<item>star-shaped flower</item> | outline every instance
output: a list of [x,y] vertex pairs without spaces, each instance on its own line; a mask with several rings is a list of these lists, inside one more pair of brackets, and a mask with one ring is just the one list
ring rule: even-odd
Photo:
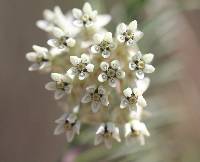
[[142,95],[142,90],[141,92],[140,88],[135,88],[131,89],[130,87],[128,88],[126,88],[123,92],[124,96],[122,96],[121,101],[120,108],[123,109],[127,107],[131,110],[136,108],[138,106],[145,107],[147,104],[143,96]]
[[135,71],[136,75],[138,79],[143,79],[144,77],[144,73],[151,73],[155,71],[155,68],[151,65],[150,64],[152,61],[154,57],[153,53],[152,55],[151,53],[142,55],[143,54],[139,51],[133,55],[130,60],[129,65],[129,69]]
[[129,46],[133,46],[136,42],[142,38],[143,34],[144,33],[138,30],[137,29],[137,21],[135,20],[133,21],[128,25],[127,25],[124,23],[119,24],[117,28],[117,33],[116,31],[118,41],[122,43],[126,43]]
[[28,61],[33,62],[33,64],[29,67],[29,71],[44,70],[45,70],[49,69],[51,65],[50,60],[50,55],[48,49],[44,47],[36,46],[38,45],[33,45],[33,48],[34,52],[30,52],[26,54],[26,57]]
[[53,81],[54,82],[50,82],[45,85],[45,87],[46,89],[51,91],[55,91],[54,96],[56,100],[60,99],[66,94],[70,94],[72,89],[72,80],[66,75],[61,74],[57,73],[53,73],[52,72],[51,77]]
[[105,123],[101,124],[96,133],[95,141],[94,144],[97,145],[103,142],[108,149],[110,149],[112,146],[112,142],[114,138],[117,142],[121,142],[121,141],[119,133],[119,128],[114,125],[116,124],[109,122],[107,123]]
[[94,68],[94,65],[90,63],[90,59],[88,55],[87,54],[83,54],[82,53],[81,58],[80,58],[76,56],[70,56],[70,61],[74,67],[70,68],[67,72],[67,74],[73,79],[77,74],[79,78],[79,80],[83,80],[89,76],[89,73],[93,72]]
[[123,79],[125,76],[125,72],[121,70],[120,63],[118,60],[113,60],[115,61],[112,61],[110,65],[106,62],[102,62],[100,65],[100,67],[103,72],[98,76],[98,80],[101,82],[104,82],[108,80],[110,86],[112,87],[116,87],[117,83],[118,78],[119,79]]
[[150,136],[150,134],[146,127],[146,125],[142,122],[141,122],[138,120],[134,120],[130,122],[125,124],[125,139],[126,137],[129,141],[130,138],[137,138],[140,142],[141,145],[144,145],[145,144],[145,140],[144,136]]
[[74,25],[78,27],[91,27],[100,28],[106,25],[110,22],[111,18],[109,15],[98,15],[98,14],[97,10],[93,10],[90,4],[91,3],[86,2],[83,6],[82,10],[75,8],[72,11],[73,16],[75,20],[74,21]]
[[60,117],[60,118],[55,121],[55,122],[57,125],[54,131],[55,136],[56,135],[59,135],[63,133],[67,134],[66,135],[67,141],[70,142],[72,141],[75,135],[75,134],[79,135],[80,127],[80,121],[78,119],[76,114],[74,113],[69,113],[71,114],[65,113]]
[[104,86],[98,86],[98,87],[95,85],[91,85],[93,86],[88,86],[86,89],[86,93],[82,99],[82,103],[87,103],[91,102],[91,107],[92,111],[96,113],[100,108],[101,105],[108,106],[109,103],[108,98],[108,97],[104,88],[102,87]]
[[95,34],[93,38],[95,45],[94,44],[91,48],[92,53],[99,54],[103,55],[102,56],[102,57],[107,58],[111,55],[111,52],[114,47],[113,38],[112,39],[112,34],[111,32],[107,32],[103,34]]
[[53,27],[52,30],[52,32],[55,37],[54,39],[50,39],[47,41],[48,45],[52,46],[50,47],[55,47],[60,49],[64,49],[68,48],[67,49],[75,46],[76,42],[71,36],[70,38],[70,34],[68,31],[67,33],[62,30],[61,29],[57,27]]

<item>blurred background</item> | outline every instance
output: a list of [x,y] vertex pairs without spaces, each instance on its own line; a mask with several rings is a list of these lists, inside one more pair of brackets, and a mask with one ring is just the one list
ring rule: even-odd
[[40,75],[36,72],[28,72],[29,63],[25,59],[25,54],[30,51],[32,44],[46,45],[46,34],[35,26],[35,22],[42,17],[43,10],[47,8],[52,9],[55,5],[59,5],[64,12],[75,7],[81,8],[84,2],[80,0],[36,0],[32,1],[22,0],[15,1],[7,0],[0,0],[0,46],[1,52],[0,57],[0,69],[1,73],[0,84],[1,89],[0,98],[0,162],[53,162],[57,161],[68,162],[95,162],[93,161],[105,162],[112,161],[119,162],[200,162],[200,75],[199,71],[200,49],[200,0],[92,0],[91,3],[98,9],[100,13],[110,13],[113,18],[113,22],[107,27],[114,32],[114,26],[121,22],[128,22],[134,19],[138,20],[140,28],[145,34],[139,44],[142,52],[151,52],[155,54],[155,61],[156,71],[151,77],[152,80],[151,85],[145,96],[150,104],[148,110],[153,113],[147,120],[148,126],[152,136],[147,140],[147,145],[143,147],[137,146],[128,147],[126,146],[119,146],[109,151],[105,150],[100,147],[87,147],[87,143],[89,139],[85,139],[87,135],[83,133],[78,142],[77,140],[70,146],[66,144],[64,136],[53,136],[54,125],[53,121],[60,115],[61,111],[50,93],[44,89],[44,85],[49,79],[49,75]]

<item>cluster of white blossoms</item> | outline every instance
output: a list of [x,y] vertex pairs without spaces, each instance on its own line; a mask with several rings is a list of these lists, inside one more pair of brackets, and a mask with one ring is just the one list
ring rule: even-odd
[[67,141],[70,142],[74,139],[75,135],[79,135],[81,124],[94,124],[98,126],[94,142],[96,146],[103,142],[107,148],[111,148],[113,142],[120,142],[124,139],[129,140],[139,139],[141,144],[145,144],[144,137],[150,135],[144,123],[141,121],[143,112],[147,104],[143,94],[149,86],[150,79],[146,77],[146,73],[152,73],[156,69],[151,65],[154,55],[150,53],[146,54],[142,54],[139,49],[137,42],[142,38],[143,34],[138,28],[136,19],[128,24],[120,23],[117,27],[114,35],[103,27],[108,24],[111,19],[111,15],[99,15],[97,11],[92,8],[90,4],[86,2],[81,9],[74,8],[71,12],[64,14],[59,7],[55,7],[53,11],[49,10],[44,10],[44,19],[37,22],[37,26],[41,29],[47,32],[50,37],[47,41],[48,48],[33,45],[33,52],[27,53],[26,58],[33,63],[29,68],[30,71],[41,71],[49,73],[52,80],[44,86],[46,89],[54,92],[54,96],[56,100],[63,100],[65,113],[60,118],[55,121],[57,125],[54,134],[58,135],[62,133],[66,134]]

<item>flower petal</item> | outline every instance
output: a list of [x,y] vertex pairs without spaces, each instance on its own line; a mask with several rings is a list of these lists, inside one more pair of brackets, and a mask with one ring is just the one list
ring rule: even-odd
[[88,73],[86,72],[81,72],[79,75],[79,80],[83,80],[88,77]]
[[126,32],[127,28],[127,25],[124,23],[122,23],[118,25],[117,28],[117,33],[122,34],[125,32]]
[[92,8],[90,4],[91,3],[85,2],[83,6],[83,11],[86,13],[90,14],[92,12]]
[[111,62],[111,67],[114,69],[119,69],[120,67],[120,62],[117,60],[115,60]]
[[145,63],[149,64],[147,63],[151,63],[154,57],[154,55],[150,53],[149,54],[145,54],[143,57],[143,59],[145,62]]
[[72,13],[74,17],[74,18],[79,19],[80,19],[82,15],[82,11],[80,9],[74,8],[73,10],[72,8]]
[[129,101],[124,97],[122,97],[120,105],[121,110],[122,109],[126,108],[129,104]]
[[138,41],[143,37],[144,33],[140,31],[136,31],[134,34],[135,41],[137,42]]
[[112,135],[114,139],[118,141],[118,142],[122,142],[121,141],[119,133],[119,128],[115,128]]
[[73,129],[71,130],[66,132],[66,136],[67,142],[71,142],[73,140],[75,133]]
[[102,71],[107,71],[109,67],[109,64],[106,62],[101,62],[100,67]]
[[94,43],[98,45],[99,44],[103,41],[104,37],[104,35],[100,34],[98,34],[98,33],[93,36]]
[[36,45],[33,45],[32,47],[35,52],[41,53],[41,54],[49,52],[48,51],[48,49],[47,48]]
[[143,79],[144,77],[144,72],[141,70],[137,70],[136,73],[137,78],[139,79]]
[[95,113],[99,111],[101,104],[100,102],[93,101],[91,104],[91,108],[93,113]]
[[26,58],[28,61],[35,62],[38,56],[38,54],[34,52],[30,52],[26,54]]
[[110,78],[108,81],[109,85],[112,87],[116,87],[117,85],[117,79],[115,78]]
[[66,40],[67,46],[72,47],[74,47],[76,43],[75,39],[71,38],[70,38]]
[[56,87],[56,83],[54,82],[48,82],[45,86],[46,89],[52,91],[56,90],[57,88]]
[[35,63],[31,65],[28,70],[31,71],[36,71],[40,69],[40,65],[37,63]]
[[81,62],[87,64],[90,62],[90,59],[88,55],[84,53],[81,55]]
[[116,73],[116,77],[119,79],[121,79],[125,78],[125,72],[121,70],[118,70]]
[[81,59],[76,56],[70,56],[70,63],[71,61],[72,65],[77,66],[81,61]]
[[110,43],[114,42],[113,41],[112,37],[112,33],[110,32],[106,32],[104,36],[104,40]]
[[61,81],[64,79],[64,75],[57,73],[51,73],[51,76],[52,80],[60,82]]
[[61,90],[57,90],[56,92],[55,90],[54,98],[57,100],[61,99],[66,93],[65,92]]
[[143,96],[139,96],[138,99],[138,101],[137,101],[140,106],[142,107],[146,107],[147,105],[146,101]]
[[94,68],[94,65],[93,64],[89,64],[84,68],[86,68],[88,72],[93,72]]
[[91,102],[92,99],[90,94],[88,93],[86,93],[81,100],[82,103],[87,103]]
[[145,63],[145,67],[143,71],[146,73],[152,73],[156,70],[155,69],[152,65],[146,64]]
[[104,138],[104,143],[107,149],[111,149],[112,147],[112,143],[111,139],[107,138]]
[[49,39],[47,42],[48,45],[52,47],[58,47],[59,45],[59,43],[57,39]]
[[135,20],[129,23],[131,24],[128,25],[128,29],[132,31],[133,32],[135,32],[137,29],[137,21]]
[[65,130],[63,125],[62,124],[58,124],[60,125],[57,125],[54,131],[54,135],[59,135],[63,133],[64,133]]
[[111,20],[111,16],[109,15],[105,15],[107,14],[103,15],[97,15],[95,23],[95,27],[98,28],[102,27],[108,24]]
[[105,73],[101,73],[98,77],[98,81],[101,82],[105,82],[107,79],[108,78],[106,74]]
[[63,37],[61,36],[65,36],[65,34],[63,30],[57,27],[54,27],[52,30],[53,35],[58,38]]
[[132,93],[133,93],[131,88],[126,88],[123,92],[124,96],[129,97],[131,97]]
[[94,93],[97,87],[95,86],[97,85],[90,85],[92,86],[88,86],[86,89],[87,92],[90,93]]
[[109,104],[108,96],[107,95],[103,95],[100,100],[101,100],[102,105],[106,106],[110,105]]
[[94,143],[94,145],[100,145],[98,144],[102,143],[103,139],[103,136],[98,134],[99,135],[96,135]]

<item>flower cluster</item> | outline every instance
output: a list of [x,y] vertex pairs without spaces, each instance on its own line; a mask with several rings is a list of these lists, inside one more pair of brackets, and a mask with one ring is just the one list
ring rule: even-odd
[[104,26],[108,24],[111,19],[111,15],[99,15],[96,9],[95,11],[87,1],[81,9],[75,8],[70,12],[65,15],[57,5],[53,11],[49,10],[44,10],[44,19],[40,20],[36,23],[39,28],[47,32],[50,37],[47,41],[49,48],[42,47],[35,45],[33,47],[33,52],[27,53],[26,58],[33,63],[29,68],[30,71],[41,71],[50,72],[52,81],[47,83],[45,86],[46,89],[54,92],[54,97],[57,101],[62,100],[65,104],[66,109],[63,115],[54,122],[58,125],[53,134],[58,135],[65,132],[68,143],[72,141],[75,135],[79,135],[81,124],[89,124],[93,123],[99,125],[96,132],[96,136],[93,143],[97,145],[104,143],[107,148],[111,148],[113,142],[121,142],[123,129],[124,127],[124,139],[128,140],[133,139],[139,139],[140,143],[144,145],[144,136],[150,135],[145,124],[141,121],[144,108],[148,105],[143,95],[149,85],[149,79],[144,75],[154,72],[155,68],[151,65],[154,55],[150,53],[146,54],[141,53],[137,44],[144,34],[139,30],[136,19],[127,25],[121,22],[116,28],[115,35],[105,29]]

